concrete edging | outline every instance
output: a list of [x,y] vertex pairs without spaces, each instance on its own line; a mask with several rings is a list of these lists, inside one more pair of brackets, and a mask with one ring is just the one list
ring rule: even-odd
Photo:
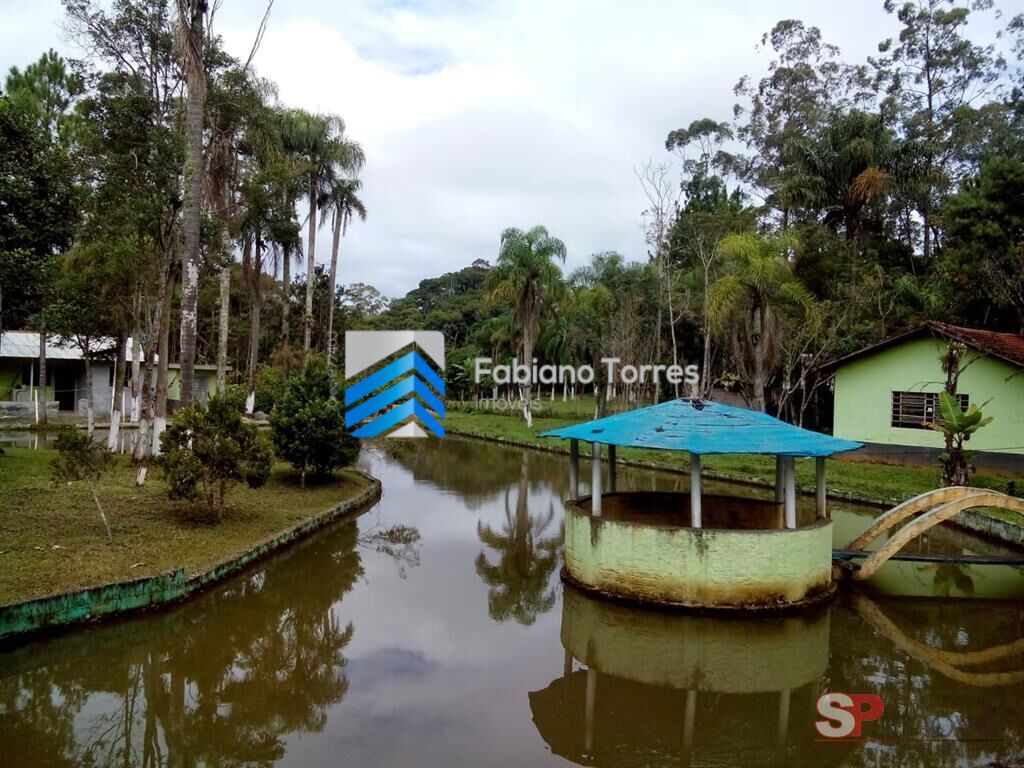
[[349,469],[368,481],[368,486],[360,493],[320,514],[259,542],[242,552],[231,556],[190,576],[181,568],[129,581],[117,582],[0,606],[0,638],[8,638],[50,628],[91,621],[104,617],[160,606],[181,600],[239,571],[248,565],[345,516],[361,512],[379,500],[381,495],[381,481],[361,470]]

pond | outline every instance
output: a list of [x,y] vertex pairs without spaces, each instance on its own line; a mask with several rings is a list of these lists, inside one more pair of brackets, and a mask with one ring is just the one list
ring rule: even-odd
[[[177,607],[21,642],[0,650],[0,766],[535,766],[558,765],[829,766],[986,766],[1024,760],[1024,601],[894,597],[877,593],[845,593],[827,608],[798,618],[727,619],[645,611],[592,599],[560,583],[561,501],[569,486],[564,457],[451,438],[437,441],[396,441],[364,451],[361,464],[384,481],[382,502],[357,520],[342,522]],[[1008,567],[888,564],[880,592],[1024,596],[1024,574]],[[825,742],[815,729],[815,700],[824,691],[881,695],[886,711],[877,721],[864,723],[862,740]],[[1000,552],[998,548],[951,528],[939,528],[917,547],[931,551]],[[684,477],[622,468],[620,488],[685,489]],[[838,539],[861,530],[877,510],[847,505],[834,508]],[[394,525],[417,529],[419,536],[393,536]]]

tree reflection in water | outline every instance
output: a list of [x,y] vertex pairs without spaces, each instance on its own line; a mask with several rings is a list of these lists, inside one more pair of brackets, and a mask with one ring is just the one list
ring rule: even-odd
[[15,755],[19,765],[136,766],[267,766],[284,757],[287,734],[319,732],[324,728],[328,709],[342,700],[348,688],[344,650],[354,635],[354,625],[338,619],[337,606],[363,573],[359,544],[393,555],[404,567],[418,563],[418,531],[413,528],[373,530],[363,540],[355,521],[347,521],[295,545],[253,572],[216,587],[187,604],[160,613],[75,632],[60,639],[61,656],[53,658],[39,641],[5,652],[4,673],[0,680],[0,720],[6,748],[0,755],[0,766]]
[[497,621],[512,619],[523,625],[532,624],[538,617],[551,610],[557,599],[556,587],[550,584],[552,574],[557,567],[563,538],[561,524],[553,535],[544,536],[555,520],[554,503],[550,502],[548,512],[534,518],[528,512],[529,474],[528,454],[524,449],[521,459],[516,501],[514,514],[511,507],[509,488],[505,494],[505,521],[499,532],[482,521],[477,523],[477,533],[482,543],[499,554],[497,563],[492,563],[482,550],[475,560],[476,572],[489,587],[488,602],[490,616]]

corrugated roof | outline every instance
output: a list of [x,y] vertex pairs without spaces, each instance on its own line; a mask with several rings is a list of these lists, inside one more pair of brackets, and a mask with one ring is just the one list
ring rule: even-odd
[[[39,357],[39,334],[35,332],[23,331],[3,331],[0,335],[0,358],[22,358],[33,359]],[[47,359],[83,360],[83,353],[76,345],[69,343],[60,345],[58,337],[48,336],[46,347]],[[115,342],[111,339],[98,339],[90,345],[97,352],[114,346]]]
[[684,398],[542,433],[540,437],[553,437],[609,445],[682,451],[698,454],[757,454],[823,457],[860,448],[862,443],[837,438],[797,427],[763,413],[712,402]]
[[[0,358],[12,358],[35,359],[39,354],[39,333],[24,331],[5,331],[0,334]],[[47,340],[46,353],[48,360],[83,360],[83,354],[75,344],[60,344],[59,337],[49,336]],[[112,338],[97,338],[90,345],[94,353],[107,353],[112,359],[117,340]],[[125,362],[132,362],[133,341],[129,336],[126,341]],[[195,363],[194,370],[217,371],[217,365]],[[168,367],[172,369],[180,369],[180,363],[169,363]],[[230,365],[226,370],[233,370]],[[158,357],[154,353],[154,361]]]
[[948,340],[959,341],[973,348],[1018,366],[1024,367],[1024,336],[1013,334],[957,326],[937,321],[927,321],[914,327],[839,358],[823,366],[822,370],[830,370],[851,361],[891,346],[905,340],[923,335],[927,333]]

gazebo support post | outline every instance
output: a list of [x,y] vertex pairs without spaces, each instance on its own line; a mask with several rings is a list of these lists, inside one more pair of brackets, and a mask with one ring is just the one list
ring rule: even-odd
[[788,530],[797,528],[796,521],[795,465],[793,457],[784,457],[784,477],[785,481],[784,508],[784,514],[785,526]]
[[608,461],[609,465],[608,476],[608,490],[611,494],[617,491],[616,462],[616,446],[612,445],[608,445]]
[[826,494],[825,471],[825,457],[816,457],[816,510],[817,518],[824,519],[828,517]]
[[700,454],[689,453],[690,467],[690,474],[691,526],[697,530],[702,527],[701,493],[700,466]]
[[784,458],[780,455],[776,455],[775,482],[775,502],[781,504],[784,499]]
[[579,498],[579,440],[573,439],[570,442],[570,464],[569,487],[569,498],[575,500]]
[[591,512],[594,517],[601,517],[602,480],[601,475],[601,452],[600,443],[591,443],[592,447],[592,472],[591,495]]

